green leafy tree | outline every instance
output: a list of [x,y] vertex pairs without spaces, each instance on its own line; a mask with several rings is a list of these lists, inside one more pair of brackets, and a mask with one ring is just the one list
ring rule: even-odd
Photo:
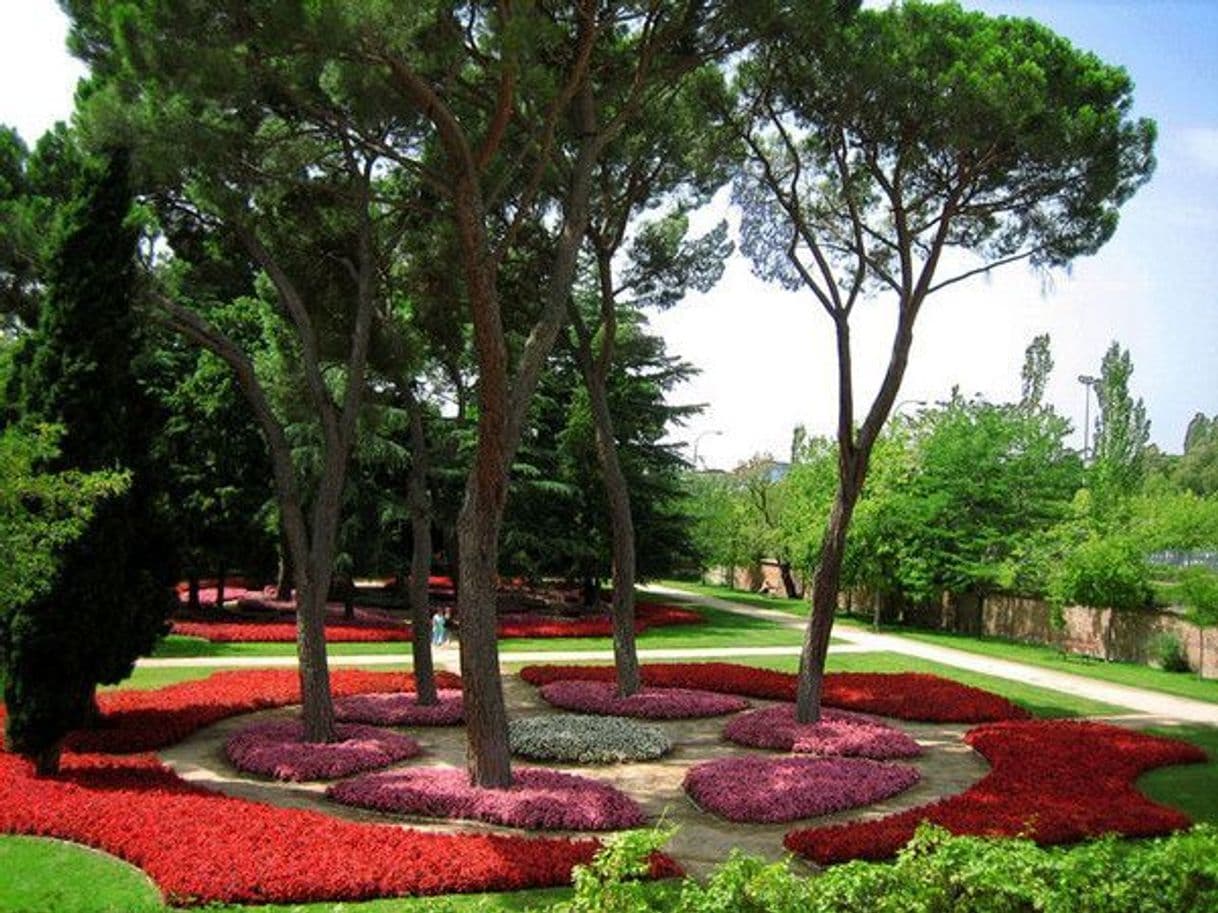
[[1119,502],[1130,497],[1138,491],[1146,476],[1146,454],[1150,425],[1142,399],[1133,399],[1129,385],[1133,370],[1131,355],[1114,341],[1105,354],[1096,391],[1099,412],[1095,424],[1092,456],[1091,485],[1095,492],[1100,515],[1105,516],[1115,510]]
[[1190,422],[1185,436],[1183,455],[1174,466],[1171,474],[1172,482],[1198,495],[1218,495],[1218,417],[1208,418],[1199,412]]
[[[1061,266],[1104,245],[1116,229],[1118,208],[1151,174],[1154,124],[1129,118],[1132,85],[1126,73],[1078,50],[1036,22],[966,12],[954,3],[908,2],[890,9],[861,11],[839,29],[829,28],[818,4],[794,6],[782,28],[773,30],[739,69],[739,106],[728,115],[749,153],[733,193],[742,210],[741,246],[760,276],[809,293],[833,325],[837,351],[839,483],[812,586],[813,609],[801,658],[797,710],[801,722],[819,718],[821,687],[851,518],[866,479],[871,453],[896,399],[907,365],[917,316],[935,292],[1000,266],[1021,261],[1039,267]],[[896,303],[892,347],[874,399],[864,411],[856,411],[850,320],[858,304],[875,293]],[[953,250],[970,255],[965,260],[944,256]],[[946,274],[946,264],[963,263],[960,270]]]
[[131,674],[135,658],[150,652],[175,601],[170,586],[175,577],[167,532],[156,509],[154,468],[149,458],[151,433],[160,422],[153,404],[137,382],[133,367],[140,351],[140,331],[131,307],[135,296],[137,230],[132,224],[127,154],[114,150],[92,171],[64,220],[46,278],[46,294],[30,359],[19,377],[24,421],[61,423],[65,430],[58,458],[48,469],[86,472],[128,470],[133,476],[128,492],[98,504],[85,532],[62,552],[58,573],[47,591],[4,616],[0,644],[5,666],[5,700],[9,711],[6,736],[11,749],[36,759],[40,771],[57,771],[60,744],[68,731],[89,722],[97,684],[115,684]]

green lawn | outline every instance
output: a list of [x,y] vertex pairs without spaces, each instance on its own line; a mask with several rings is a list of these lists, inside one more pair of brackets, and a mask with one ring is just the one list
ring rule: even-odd
[[1179,726],[1154,728],[1152,732],[1189,741],[1201,747],[1209,756],[1208,763],[1162,768],[1148,773],[1138,780],[1138,787],[1153,799],[1180,809],[1197,821],[1218,824],[1218,728],[1200,725]]
[[1054,647],[1016,643],[999,639],[970,637],[956,634],[889,628],[883,633],[905,637],[910,639],[1070,673],[1118,684],[1146,689],[1218,704],[1218,679],[1201,680],[1195,674],[1171,672],[1131,663],[1113,662],[1062,653]]
[[772,596],[721,586],[681,580],[655,580],[658,585],[682,589],[695,594],[723,599],[745,605],[785,612],[805,617],[808,613],[808,603],[801,598],[791,599],[780,596]]

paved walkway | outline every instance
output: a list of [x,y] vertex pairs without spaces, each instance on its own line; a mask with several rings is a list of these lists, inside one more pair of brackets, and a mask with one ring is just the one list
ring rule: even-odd
[[[1066,693],[1162,718],[1180,721],[1218,725],[1218,705],[1150,690],[1137,688],[913,640],[890,634],[881,634],[851,626],[839,625],[834,628],[834,637],[846,641],[846,645],[831,645],[831,652],[842,652],[847,645],[857,650],[896,653],[1013,681]],[[783,625],[804,628],[804,620],[780,611],[763,609],[667,587],[649,587],[652,592],[681,598],[727,611],[775,621]]]
[[[1165,720],[1218,725],[1218,705],[1015,662],[839,624],[834,630],[835,643],[830,646],[830,653],[887,652],[914,657],[962,669],[1074,695]],[[784,657],[799,656],[800,647],[794,646],[639,649],[639,658],[644,661]],[[802,618],[777,610],[759,608],[678,589],[653,585],[645,588],[651,592],[688,601],[802,630],[805,623]],[[229,667],[294,667],[297,662],[295,655],[261,657],[249,656],[172,658],[146,658],[138,661],[137,668]],[[502,664],[613,661],[612,649],[598,650],[500,651]],[[410,664],[409,654],[350,654],[330,656],[331,666],[369,666]],[[444,647],[436,651],[436,666],[456,671],[459,663],[455,647]]]

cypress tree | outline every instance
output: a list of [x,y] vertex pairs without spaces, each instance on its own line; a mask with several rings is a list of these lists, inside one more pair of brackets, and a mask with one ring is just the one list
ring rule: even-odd
[[82,170],[78,193],[59,224],[56,250],[48,266],[43,305],[31,355],[19,378],[23,421],[60,423],[65,429],[59,459],[47,469],[127,469],[133,476],[127,493],[100,503],[86,532],[62,554],[57,576],[46,594],[0,618],[0,656],[8,714],[5,738],[9,749],[34,760],[41,774],[56,773],[64,735],[92,721],[96,685],[117,683],[130,674],[136,657],[152,650],[173,604],[170,541],[158,524],[149,454],[157,417],[134,372],[140,356],[140,328],[131,308],[135,291],[137,230],[128,221],[131,204],[126,154],[116,151]]

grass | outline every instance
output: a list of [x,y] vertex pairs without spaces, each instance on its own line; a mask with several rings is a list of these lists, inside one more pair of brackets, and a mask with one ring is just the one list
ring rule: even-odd
[[1183,725],[1155,728],[1148,731],[1193,742],[1208,753],[1208,763],[1162,768],[1148,773],[1138,780],[1137,786],[1152,799],[1177,808],[1189,815],[1197,822],[1218,823],[1218,728],[1200,725]]
[[1074,674],[1109,682],[1218,704],[1218,680],[1203,680],[1190,673],[1172,672],[1131,663],[1114,662],[1063,653],[1055,647],[1018,643],[992,638],[980,638],[948,633],[891,628],[883,632],[919,641]]
[[773,610],[806,617],[808,613],[808,604],[801,598],[791,599],[781,596],[771,596],[722,586],[682,580],[656,580],[656,584],[680,589],[703,596],[718,598],[744,605]]

